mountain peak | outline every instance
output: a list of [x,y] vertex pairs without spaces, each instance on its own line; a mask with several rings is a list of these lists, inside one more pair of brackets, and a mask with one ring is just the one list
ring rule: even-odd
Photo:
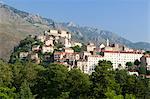
[[72,22],[68,22],[67,25],[69,27],[76,27],[77,25],[71,21]]

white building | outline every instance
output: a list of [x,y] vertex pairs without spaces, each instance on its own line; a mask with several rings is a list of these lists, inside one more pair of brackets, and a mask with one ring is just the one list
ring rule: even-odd
[[71,47],[71,43],[70,39],[65,38],[64,46],[67,48]]
[[128,74],[130,75],[134,75],[139,76],[139,73],[135,71],[129,71]]
[[100,44],[99,48],[102,48],[100,49],[105,48],[105,45],[104,44]]
[[98,65],[99,60],[104,60],[104,57],[100,55],[91,55],[87,56],[87,65],[85,69],[88,74],[92,74],[90,73],[94,72],[95,66]]
[[[113,64],[113,69],[125,69],[126,67],[126,62],[133,62],[137,59],[140,60],[140,58],[141,58],[143,54],[142,53],[134,52],[126,52],[110,51],[104,51],[103,54],[104,52],[104,56],[98,55],[87,55],[86,58],[86,62],[87,62],[86,66],[83,67],[87,67],[82,71],[89,74],[91,74],[94,70],[96,65],[98,64],[99,60],[104,60],[111,61]],[[80,66],[78,67],[82,68],[80,67],[81,65],[81,63],[78,63],[77,67],[79,64]]]
[[77,61],[77,68],[79,69],[84,73],[89,74],[89,69],[87,65],[87,61]]
[[150,70],[150,57],[146,57],[147,66],[147,70]]
[[113,69],[122,68],[120,69],[125,69],[126,67],[126,62],[133,62],[137,59],[140,60],[140,58],[141,58],[143,54],[139,52],[131,52],[117,51],[104,51],[104,59],[107,60],[111,61],[113,64]]

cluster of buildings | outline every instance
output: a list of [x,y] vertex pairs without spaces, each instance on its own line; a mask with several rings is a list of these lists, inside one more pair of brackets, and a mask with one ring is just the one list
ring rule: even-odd
[[[39,35],[34,38],[37,40],[38,40],[44,44],[40,45],[36,45],[32,46],[32,54],[29,52],[20,52],[20,56],[18,57],[22,58],[30,56],[30,57],[32,60],[36,60],[36,63],[40,63],[41,59],[40,61],[39,52],[40,52],[44,54],[47,53],[52,53],[52,55],[48,56],[48,54],[45,56],[46,58],[51,60],[55,63],[62,64],[68,67],[69,69],[74,68],[78,68],[83,72],[89,74],[91,74],[94,70],[95,66],[98,64],[99,60],[107,60],[112,62],[113,64],[113,69],[125,69],[126,67],[126,63],[129,62],[134,62],[136,59],[145,61],[145,64],[148,70],[150,70],[150,56],[142,54],[145,52],[142,50],[135,50],[127,47],[123,45],[117,44],[110,44],[108,39],[107,38],[106,44],[101,44],[98,46],[97,46],[93,43],[88,43],[86,46],[86,50],[81,52],[75,52],[71,47],[77,46],[82,47],[82,45],[80,42],[76,42],[71,40],[71,33],[63,30],[50,30],[48,31],[44,31],[46,32],[42,35]],[[55,45],[56,43],[60,43],[64,46],[58,50],[54,50],[57,49]]]
[[[75,42],[71,41],[71,33],[63,30],[51,30],[53,29],[46,31],[45,30],[44,34],[38,35],[34,37],[35,36],[31,37],[35,39],[35,44],[32,44],[30,51],[23,51],[19,53],[19,58],[21,59],[25,59],[27,58],[32,60],[36,63],[39,64],[41,61],[41,55],[43,55],[44,60],[52,62],[53,61],[54,61],[53,55],[52,54],[57,51],[54,50],[68,51],[66,50],[72,49],[69,47],[76,46],[82,46],[82,44],[78,42]],[[62,48],[58,49],[57,49],[56,45],[62,45]],[[37,43],[37,41],[39,42],[41,43]]]
[[99,60],[107,60],[112,62],[113,64],[113,69],[125,69],[126,67],[126,63],[129,62],[133,62],[137,59],[140,60],[140,59],[143,55],[143,51],[139,50],[134,50],[118,44],[109,44],[109,43],[108,39],[107,42],[106,46],[103,44],[101,44],[98,48],[94,45],[92,44],[88,44],[87,47],[87,51],[83,52],[82,51],[81,59],[77,62],[77,66],[85,73],[91,74],[94,70],[95,66],[98,64]]

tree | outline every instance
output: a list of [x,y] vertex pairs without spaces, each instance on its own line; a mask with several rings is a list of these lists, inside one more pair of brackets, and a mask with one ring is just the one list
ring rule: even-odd
[[91,76],[92,85],[91,94],[92,92],[91,96],[97,98],[97,99],[102,98],[107,98],[106,93],[110,91],[114,91],[116,95],[120,94],[120,90],[121,91],[119,86],[120,85],[116,83],[114,75],[114,71],[112,69],[112,63],[110,61],[102,60],[104,61],[99,61],[98,66],[96,66],[95,71],[96,72],[93,72]]
[[34,37],[33,39],[29,34],[29,36],[25,38],[25,39],[20,41],[19,47],[23,47],[28,45],[32,45],[35,41]]
[[81,51],[86,51],[87,50],[87,46],[83,43],[82,42]]
[[15,99],[16,95],[14,86],[13,88],[4,87],[0,87],[0,99]]
[[134,93],[135,83],[136,78],[133,76],[128,75],[128,72],[125,70],[116,70],[118,71],[114,71],[116,72],[115,77],[116,81],[120,86],[122,88],[121,91],[122,96],[123,94],[124,99],[134,99],[134,95],[133,97]]
[[131,62],[127,62],[126,65],[128,68],[128,70],[131,70],[133,66],[133,63]]
[[33,86],[36,82],[36,78],[37,80],[38,74],[39,72],[44,70],[44,67],[41,66],[30,62],[23,62],[23,63],[19,61],[18,61],[14,64],[12,64],[13,79],[13,83],[12,81],[13,86],[15,86],[17,92],[21,91],[20,90],[20,88],[23,82],[26,81],[28,82],[30,86]]
[[59,42],[54,42],[55,47],[56,45],[57,50],[59,50],[59,48],[63,48],[64,46],[61,42],[57,41]]
[[116,95],[115,91],[111,90],[108,90],[105,94],[107,98],[108,99],[124,99],[122,95]]
[[146,67],[142,66],[140,66],[139,69],[139,73],[142,74],[146,74]]
[[12,70],[10,66],[10,65],[5,62],[1,60],[0,61],[0,85],[5,86],[11,85],[12,80],[13,82],[12,76],[13,78]]
[[133,64],[132,62],[128,62],[127,61],[126,66],[130,67],[134,65]]
[[71,47],[75,52],[81,52],[81,46],[80,48],[77,44],[77,46]]
[[143,53],[145,54],[150,54],[150,51],[146,51],[146,52]]
[[137,59],[134,61],[134,65],[139,66],[141,62]]
[[71,69],[73,70],[69,71],[67,78],[66,84],[67,82],[67,89],[69,90],[67,90],[69,93],[69,99],[86,99],[88,96],[88,94],[87,94],[89,90],[91,82],[90,84],[90,81],[88,75],[85,74],[80,71],[81,70],[75,69]]
[[125,99],[136,99],[136,97],[134,95],[130,94],[126,94],[125,97]]
[[24,81],[21,85],[19,94],[18,97],[17,95],[18,99],[34,99],[34,95],[33,97],[31,90],[29,86],[29,84],[25,79]]
[[58,98],[61,94],[62,96],[62,94],[66,88],[65,89],[67,76],[68,71],[67,67],[63,66],[65,65],[55,64],[51,64],[46,68],[47,69],[43,71],[39,74],[39,78],[37,80],[37,84],[32,88],[35,95],[36,94],[37,94],[36,98],[42,98],[51,99]]

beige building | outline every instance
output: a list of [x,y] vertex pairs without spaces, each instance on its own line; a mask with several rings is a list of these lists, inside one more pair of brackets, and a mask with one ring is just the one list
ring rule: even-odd
[[40,62],[40,58],[38,57],[38,53],[34,53],[30,54],[30,57],[33,62],[37,64],[41,63]]
[[74,53],[74,50],[71,48],[64,48],[64,52],[69,53]]
[[89,43],[87,46],[87,50],[88,52],[93,51],[95,51],[93,50],[97,47],[92,43]]
[[42,41],[40,42],[44,42],[46,40],[46,36],[44,35],[38,35],[36,38],[36,39]]
[[55,36],[56,37],[61,37],[69,39],[71,39],[71,33],[68,32],[63,30],[58,30],[50,29],[49,31],[45,31],[46,34]]
[[30,56],[31,59],[34,60],[38,60],[39,59],[38,54],[39,53],[32,53]]
[[53,41],[52,39],[48,39],[50,40],[46,40],[45,43],[46,46],[54,46]]
[[71,45],[72,47],[77,46],[82,47],[82,43],[78,42],[71,42]]
[[28,57],[29,53],[30,52],[20,52],[19,54],[19,58],[22,58],[20,59]]
[[91,53],[86,51],[84,51],[80,53],[80,58],[84,60],[88,55],[91,55]]
[[32,51],[39,51],[40,49],[40,45],[33,45],[32,47]]
[[42,46],[42,53],[49,53],[49,52],[53,53],[54,49],[54,47],[52,46],[44,46],[46,45]]

